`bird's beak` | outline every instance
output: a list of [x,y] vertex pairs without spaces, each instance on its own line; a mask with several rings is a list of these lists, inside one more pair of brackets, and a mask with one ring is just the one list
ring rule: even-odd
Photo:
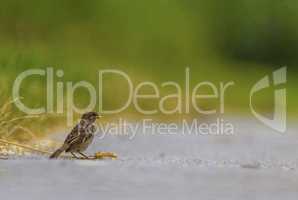
[[102,116],[100,115],[96,117],[97,119],[102,118]]

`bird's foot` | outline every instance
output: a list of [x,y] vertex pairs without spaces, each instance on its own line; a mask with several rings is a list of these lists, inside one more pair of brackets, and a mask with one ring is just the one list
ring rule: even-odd
[[78,152],[79,154],[83,156],[84,159],[91,159],[89,157],[81,152]]
[[81,158],[75,155],[75,153],[71,152],[72,156],[77,159],[81,159]]

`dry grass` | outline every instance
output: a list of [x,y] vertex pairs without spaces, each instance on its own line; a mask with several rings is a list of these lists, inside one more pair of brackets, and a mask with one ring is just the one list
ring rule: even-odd
[[[40,142],[36,139],[41,135],[37,133],[38,126],[42,123],[41,122],[44,118],[44,116],[38,115],[23,115],[18,112],[14,107],[14,103],[16,99],[12,100],[6,100],[0,107],[0,159],[6,158],[6,156],[11,155],[16,156],[20,156],[29,154],[33,152],[49,154],[49,151],[43,150],[45,145],[38,143]],[[52,142],[48,142],[47,145],[51,146]]]
[[38,115],[21,115],[17,113],[14,109],[14,105],[13,105],[16,100],[16,99],[12,100],[7,100],[0,108],[0,138],[10,139],[17,140],[29,140],[33,138],[36,138],[36,134],[34,134],[34,130],[30,129],[32,121],[33,118],[37,119],[41,117]]

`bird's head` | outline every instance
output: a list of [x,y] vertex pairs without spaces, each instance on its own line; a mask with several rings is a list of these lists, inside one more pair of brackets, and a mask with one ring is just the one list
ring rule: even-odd
[[81,120],[85,121],[89,123],[94,123],[96,120],[97,119],[101,117],[101,115],[100,115],[96,112],[88,112],[84,114],[83,113]]

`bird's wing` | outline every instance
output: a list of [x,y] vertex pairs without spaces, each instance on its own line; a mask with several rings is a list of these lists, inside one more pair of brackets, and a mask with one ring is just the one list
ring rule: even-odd
[[68,138],[66,138],[64,143],[68,144],[69,145],[73,144],[76,140],[77,142],[78,137],[79,139],[80,134],[79,130],[78,125],[74,127],[71,132],[67,137]]

